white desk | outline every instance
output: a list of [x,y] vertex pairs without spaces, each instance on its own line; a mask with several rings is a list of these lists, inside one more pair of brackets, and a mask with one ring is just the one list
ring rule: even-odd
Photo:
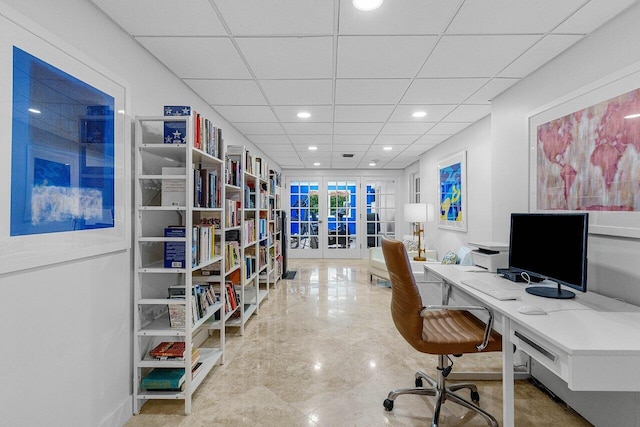
[[[525,292],[525,284],[512,282],[488,272],[468,272],[455,265],[425,264],[425,274],[432,274],[451,285],[454,294],[460,292],[478,303],[493,310],[497,329],[503,336],[503,426],[514,426],[514,384],[512,343],[567,382],[569,389],[579,391],[640,391],[640,307],[635,306],[596,294],[576,292],[576,298],[568,300],[549,299],[531,295]],[[460,281],[472,278],[517,291],[521,300],[500,301],[465,285]],[[527,315],[517,312],[521,305],[536,305],[547,311],[547,315]]]

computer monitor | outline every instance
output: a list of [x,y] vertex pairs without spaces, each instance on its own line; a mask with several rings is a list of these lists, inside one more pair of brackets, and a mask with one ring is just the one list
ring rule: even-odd
[[509,268],[517,274],[525,273],[534,279],[547,279],[557,283],[557,287],[530,286],[525,289],[528,293],[544,297],[565,299],[574,297],[575,293],[561,288],[561,284],[584,293],[587,289],[587,252],[588,230],[588,213],[512,213],[511,218],[509,261]]

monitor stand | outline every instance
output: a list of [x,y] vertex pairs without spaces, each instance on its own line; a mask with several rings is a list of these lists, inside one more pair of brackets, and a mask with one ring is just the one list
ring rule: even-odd
[[530,294],[547,298],[564,299],[570,299],[575,297],[575,293],[567,290],[561,289],[561,286],[558,282],[557,288],[551,287],[536,286],[532,286],[525,288],[525,291]]

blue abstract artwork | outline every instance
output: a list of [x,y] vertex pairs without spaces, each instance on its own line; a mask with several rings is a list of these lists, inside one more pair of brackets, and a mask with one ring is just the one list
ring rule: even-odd
[[13,51],[13,83],[10,236],[17,236],[114,227],[114,98],[65,72],[14,46]]

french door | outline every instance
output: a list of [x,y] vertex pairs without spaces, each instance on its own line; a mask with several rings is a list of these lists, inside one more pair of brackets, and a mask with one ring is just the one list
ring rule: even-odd
[[360,178],[308,178],[303,179],[291,177],[287,182],[287,188],[289,192],[289,214],[288,237],[288,253],[293,258],[361,258],[361,234],[360,226],[362,215],[361,209]]

